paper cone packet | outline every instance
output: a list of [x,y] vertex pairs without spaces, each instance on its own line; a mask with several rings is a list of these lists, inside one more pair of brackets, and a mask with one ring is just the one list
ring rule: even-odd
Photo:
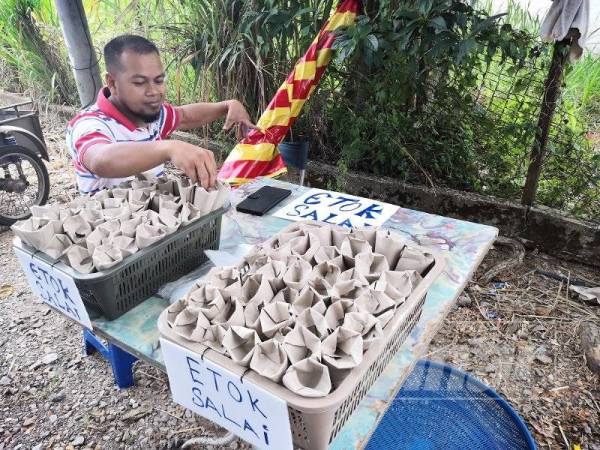
[[243,366],[248,366],[255,350],[256,345],[261,342],[259,337],[255,330],[238,326],[232,326],[227,331],[223,339],[223,345],[227,351],[227,354],[237,363]]
[[92,199],[98,201],[103,202],[104,200],[112,197],[112,192],[106,189],[104,189],[97,192],[91,196]]
[[349,312],[344,318],[343,327],[351,329],[361,334],[363,341],[363,350],[365,351],[374,343],[383,339],[384,335],[382,326],[375,316],[366,312]]
[[373,252],[384,255],[390,267],[396,267],[404,249],[406,248],[406,241],[385,231],[377,231],[375,244]]
[[132,218],[121,222],[120,229],[121,234],[128,237],[135,238],[136,234],[137,227],[142,223],[142,217],[134,215]]
[[[64,220],[63,225],[64,232],[68,235],[72,242],[76,244],[80,244],[85,242],[85,238],[92,232],[92,226],[80,215],[68,217]],[[40,250],[45,251],[41,247]]]
[[[295,291],[290,288],[285,288],[290,290],[291,294],[289,299],[283,300],[291,304],[291,311],[296,316],[300,315],[304,311],[323,302],[323,298],[312,286],[306,286],[299,292]],[[280,291],[276,296],[274,300],[276,300],[278,295],[285,291]],[[321,313],[325,313],[324,309]]]
[[50,241],[46,247],[44,252],[54,260],[60,259],[64,254],[73,244],[67,235],[63,234],[55,234]]
[[[106,220],[117,219],[121,221],[127,220],[131,218],[132,214],[129,204],[124,204],[124,205],[112,208],[106,208],[102,210],[102,212]],[[117,199],[112,199],[115,200]]]
[[174,194],[180,198],[182,203],[184,204],[193,200],[193,194],[194,186],[188,178],[178,178],[175,183],[173,187],[174,191]]
[[387,233],[387,231],[382,231],[375,228],[356,228],[352,230],[351,234],[354,238],[358,239],[363,240],[369,243],[370,247],[374,250],[376,245],[376,237],[378,233]]
[[129,198],[130,189],[126,188],[125,188],[116,187],[111,189],[111,193],[113,198],[118,199],[128,200]]
[[333,331],[322,343],[321,349],[322,353],[322,360],[329,366],[338,370],[351,369],[357,366],[362,362],[363,354],[363,346],[362,337],[360,333],[349,328],[341,326]]
[[355,272],[361,279],[365,279],[369,284],[378,280],[383,272],[389,270],[389,266],[385,256],[370,251],[368,252],[361,252],[355,256],[355,264],[354,266]]
[[317,264],[332,260],[340,256],[341,256],[340,250],[334,246],[329,246],[321,245],[317,251],[315,252],[314,259]]
[[235,299],[232,303],[231,301],[226,302],[225,308],[211,320],[211,324],[221,324],[227,328],[234,326],[245,326],[244,306],[239,300]]
[[320,361],[321,357],[321,340],[304,326],[299,324],[297,324],[284,338],[283,347],[291,363],[293,364],[307,358],[313,358]]
[[54,225],[51,221],[47,221],[45,225],[40,225],[39,221],[35,221],[33,217],[32,218],[17,222],[11,226],[11,228],[15,235],[19,237],[22,241],[38,250],[43,251],[56,233]]
[[342,255],[345,266],[349,268],[354,267],[355,261],[355,257],[360,253],[371,253],[372,249],[368,242],[364,240],[355,238],[353,236],[349,235],[342,243],[340,247],[340,252]]
[[289,365],[288,359],[282,345],[276,340],[271,339],[261,343],[256,346],[250,362],[250,368],[259,374],[275,382],[280,382],[285,372]]
[[277,292],[277,294],[273,297],[272,302],[284,302],[290,304],[294,302],[298,295],[298,291],[295,289],[286,287]]
[[167,323],[172,327],[174,324],[175,319],[179,313],[183,311],[186,307],[187,305],[185,301],[183,300],[179,300],[167,307]]
[[141,249],[149,246],[155,243],[163,238],[167,235],[165,230],[156,226],[151,225],[147,224],[141,224],[136,231],[136,236],[135,240],[137,247]]
[[243,305],[244,311],[243,309],[245,327],[256,331],[257,333],[261,333],[260,314],[264,305],[259,302],[251,302]]
[[228,183],[220,180],[217,180],[216,186],[217,194],[212,207],[212,210],[216,210],[223,207],[229,203],[230,203],[231,188]]
[[197,317],[196,324],[189,338],[191,341],[196,342],[203,344],[207,341],[211,340],[212,338],[211,324],[209,320],[202,311],[199,311]]
[[90,224],[93,229],[99,226],[104,223],[106,219],[102,210],[86,209],[82,209],[79,214],[86,222]]
[[260,274],[255,274],[245,279],[241,290],[241,300],[246,303],[252,303],[267,304],[273,299],[274,293],[268,280]]
[[213,206],[218,195],[219,195],[219,191],[217,190],[208,191],[202,187],[196,185],[194,191],[193,197],[194,195],[193,206],[199,210],[202,216],[207,214],[213,210]]
[[331,331],[337,328],[342,325],[346,314],[357,311],[357,307],[354,302],[350,300],[342,299],[333,302],[327,309],[324,316],[328,329]]
[[409,270],[405,271],[384,271],[379,279],[374,284],[374,289],[378,291],[383,291],[388,296],[398,303],[400,303],[404,301],[422,280],[421,274],[414,270]]
[[176,180],[172,179],[168,179],[166,180],[159,180],[156,184],[155,186],[157,191],[161,194],[165,194],[174,196],[175,192]]
[[307,358],[291,365],[287,370],[282,379],[284,386],[294,393],[306,397],[316,398],[326,396],[331,390],[332,386],[328,367],[312,358]]
[[309,234],[299,236],[290,240],[288,243],[290,246],[293,255],[299,256],[303,259],[310,262],[319,248],[320,247],[319,238],[315,235],[311,233],[307,233]]
[[359,281],[355,278],[345,281],[339,281],[328,291],[332,298],[339,299],[345,299],[354,300],[360,297],[368,287],[367,283]]
[[344,228],[336,228],[331,228],[332,245],[336,246],[341,251],[342,243],[351,236],[351,230]]
[[271,338],[279,331],[280,333],[283,329],[292,327],[294,320],[290,309],[290,305],[284,302],[271,302],[262,309],[259,316],[262,332],[267,338]]
[[182,207],[180,214],[180,218],[182,223],[182,225],[186,225],[196,220],[202,216],[200,210],[190,203],[185,203]]
[[91,256],[86,248],[79,245],[74,244],[68,248],[65,252],[65,256],[66,260],[71,267],[79,272],[86,274],[94,271],[94,265]]
[[139,249],[135,243],[135,239],[124,235],[120,235],[112,238],[112,245],[121,251],[123,258],[125,258],[136,253]]
[[310,275],[312,271],[312,266],[305,260],[301,258],[297,258],[291,264],[288,268],[283,277],[283,280],[286,286],[290,287],[297,290],[301,289],[308,283]]
[[93,254],[95,248],[103,244],[104,240],[108,235],[102,228],[97,228],[91,232],[85,239],[85,244],[89,252]]
[[241,274],[238,268],[234,267],[226,267],[218,266],[220,267],[215,267],[210,270],[204,279],[207,283],[212,285],[218,288],[225,288],[240,280]]
[[95,268],[99,271],[107,270],[117,264],[123,260],[123,254],[120,249],[111,244],[103,244],[96,247],[95,248],[92,255],[92,261]]
[[296,324],[306,327],[307,329],[322,340],[329,334],[328,326],[326,321],[324,317],[316,308],[312,307],[303,311],[301,314],[296,317]]
[[420,274],[424,274],[434,262],[434,259],[432,255],[428,254],[407,246],[403,251],[394,270],[398,271],[413,270],[417,271]]
[[187,307],[177,314],[173,322],[172,328],[175,333],[184,338],[190,340],[192,334],[196,326],[198,319],[199,311],[191,309]]
[[222,354],[226,354],[226,350],[222,343],[225,335],[227,331],[226,327],[220,324],[213,324],[210,328],[210,334],[203,344],[216,351]]

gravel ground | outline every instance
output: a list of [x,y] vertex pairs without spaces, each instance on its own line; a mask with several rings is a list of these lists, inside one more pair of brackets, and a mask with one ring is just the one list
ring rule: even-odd
[[[135,366],[136,387],[119,391],[114,384],[108,363],[98,355],[83,357],[81,329],[43,305],[31,292],[11,248],[12,232],[0,232],[0,426],[0,449],[62,449],[179,448],[190,437],[223,435],[224,431],[173,403],[170,398],[166,376],[147,364],[139,363]],[[581,449],[600,449],[600,379],[586,367],[578,336],[581,326],[587,321],[600,323],[600,307],[579,302],[567,289],[567,283],[546,278],[535,272],[536,268],[584,279],[600,285],[600,274],[592,269],[529,252],[523,264],[498,276],[490,283],[471,283],[433,342],[428,357],[448,362],[475,375],[504,395],[526,420],[542,449],[558,449],[581,445]],[[63,141],[61,119],[45,117],[44,128],[52,159],[49,165],[52,188],[50,201],[63,201],[76,194]],[[497,248],[485,259],[482,271],[507,257]],[[240,440],[223,447],[199,446],[194,448],[250,448]]]

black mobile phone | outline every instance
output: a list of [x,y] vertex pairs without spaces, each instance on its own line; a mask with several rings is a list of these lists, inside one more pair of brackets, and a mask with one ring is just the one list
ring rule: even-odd
[[255,215],[262,216],[272,208],[286,198],[291,194],[291,190],[273,187],[271,186],[265,186],[251,194],[238,204],[236,208],[239,212]]

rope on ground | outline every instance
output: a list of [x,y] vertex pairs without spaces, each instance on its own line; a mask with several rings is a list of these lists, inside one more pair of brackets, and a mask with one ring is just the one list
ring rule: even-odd
[[490,282],[494,278],[501,273],[509,269],[511,269],[522,264],[524,260],[525,252],[524,246],[519,241],[498,235],[494,243],[495,246],[503,246],[512,248],[514,253],[510,258],[502,261],[485,272],[477,281],[483,284]]
[[215,437],[215,438],[203,436],[194,438],[188,440],[183,444],[181,448],[185,449],[197,444],[202,445],[209,445],[216,446],[225,445],[231,443],[237,437],[232,433],[228,433],[221,437]]

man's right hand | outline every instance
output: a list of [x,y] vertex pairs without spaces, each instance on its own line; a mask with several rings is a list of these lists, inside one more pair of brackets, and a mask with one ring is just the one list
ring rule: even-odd
[[215,186],[217,178],[217,168],[213,152],[209,150],[178,140],[170,140],[165,142],[169,147],[168,155],[172,163],[189,177],[193,183],[197,183],[203,186],[207,190]]

